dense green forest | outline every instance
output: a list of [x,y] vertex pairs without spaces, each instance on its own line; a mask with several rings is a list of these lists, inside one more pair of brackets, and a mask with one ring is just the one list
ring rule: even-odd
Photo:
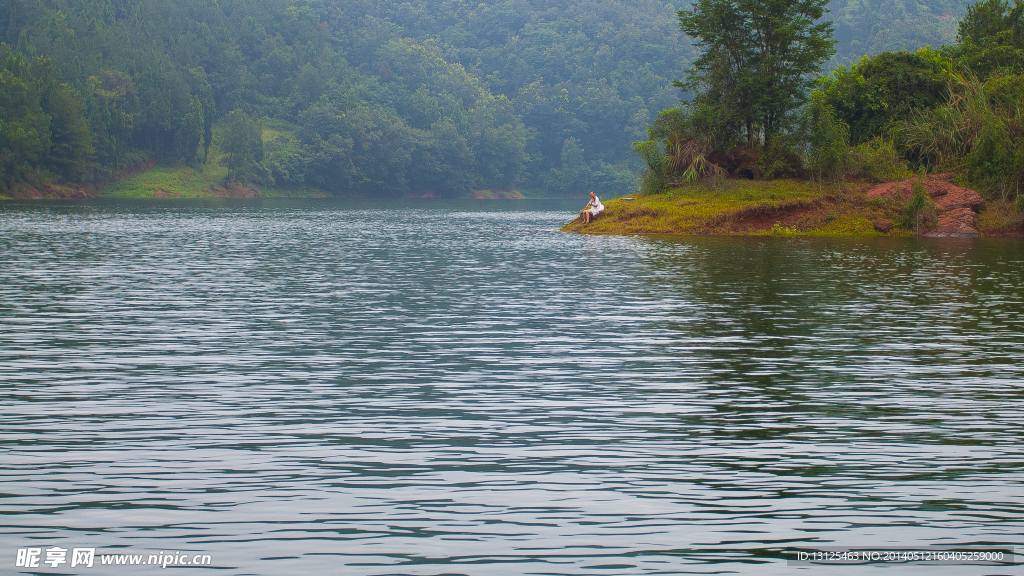
[[[148,163],[198,166],[215,161],[227,167],[227,178],[260,186],[313,186],[335,194],[409,194],[462,195],[473,189],[522,189],[571,194],[591,189],[617,194],[635,187],[635,172],[643,163],[630,151],[662,109],[676,105],[681,93],[672,83],[699,54],[680,30],[676,12],[692,9],[689,1],[570,0],[474,2],[449,1],[185,0],[164,3],[153,0],[4,0],[0,12],[0,192],[17,183],[57,181],[103,184]],[[842,0],[829,4],[838,46],[830,64],[852,62],[865,53],[953,42],[965,5],[941,0],[926,3]],[[259,131],[273,122],[281,136],[264,143]],[[211,144],[223,152],[213,160]]]

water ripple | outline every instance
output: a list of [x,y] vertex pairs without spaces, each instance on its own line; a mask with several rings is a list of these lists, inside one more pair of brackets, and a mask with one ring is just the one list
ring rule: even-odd
[[[216,564],[238,574],[564,574],[791,573],[779,552],[791,546],[925,547],[936,544],[1020,544],[1024,526],[1024,351],[1021,347],[1024,256],[1019,241],[974,240],[731,238],[652,239],[572,236],[556,232],[566,210],[393,209],[277,204],[9,206],[0,213],[0,493],[2,562],[29,545],[210,552]],[[1012,573],[1010,568],[900,565],[900,574]],[[863,566],[835,569],[842,574],[873,570]]]

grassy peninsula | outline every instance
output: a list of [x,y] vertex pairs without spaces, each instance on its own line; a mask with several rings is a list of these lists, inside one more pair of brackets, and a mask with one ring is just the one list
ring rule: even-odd
[[577,219],[564,225],[563,231],[598,234],[635,234],[648,235],[695,234],[771,234],[819,233],[835,235],[854,234],[877,234],[872,227],[872,220],[888,213],[884,206],[855,202],[858,191],[862,196],[868,185],[856,184],[847,186],[829,185],[823,186],[800,180],[759,181],[745,180],[728,180],[712,185],[699,183],[671,188],[661,193],[637,195],[605,201],[606,211],[587,226]]
[[[973,230],[968,230],[953,217],[964,218],[965,210],[954,207],[943,211],[942,200],[951,196],[942,188],[959,188],[934,178],[911,178],[898,183],[882,184],[865,181],[833,183],[828,184],[796,179],[767,181],[731,180],[675,186],[659,193],[640,194],[604,201],[606,212],[586,226],[577,218],[563,225],[562,231],[590,234],[657,235],[900,236],[928,234],[943,236],[1021,236],[1024,219],[1014,203],[997,199],[973,206],[979,213],[968,217]],[[912,203],[915,183],[919,183],[928,200],[917,211]],[[931,192],[939,194],[937,202],[930,197]]]

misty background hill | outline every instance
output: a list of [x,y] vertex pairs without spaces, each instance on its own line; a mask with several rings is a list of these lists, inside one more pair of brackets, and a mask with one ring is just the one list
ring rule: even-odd
[[[264,185],[317,187],[335,193],[459,195],[475,189],[530,189],[574,195],[591,189],[614,194],[635,187],[635,172],[642,166],[631,150],[659,110],[676,105],[681,95],[672,85],[696,55],[687,38],[679,33],[676,11],[690,9],[690,2],[646,0],[510,0],[495,2],[452,0],[356,0],[337,2],[310,0],[76,0],[6,0],[0,7],[0,38],[13,58],[23,54],[26,86],[66,83],[69,90],[41,100],[53,128],[67,124],[36,162],[51,173],[68,181],[107,181],[150,158],[165,165],[203,164],[219,127],[234,109],[278,129],[261,154]],[[838,44],[832,66],[852,62],[866,54],[952,43],[967,2],[838,0],[829,4]],[[79,115],[86,121],[91,138],[74,140]],[[20,101],[15,80],[9,78],[6,102]],[[40,55],[50,59],[50,69],[30,63]]]

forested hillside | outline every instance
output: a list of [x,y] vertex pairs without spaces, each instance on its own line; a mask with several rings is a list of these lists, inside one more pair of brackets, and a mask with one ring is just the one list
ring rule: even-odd
[[[498,2],[242,0],[7,0],[0,5],[0,67],[0,189],[21,181],[109,182],[123,172],[153,160],[164,165],[203,165],[216,138],[230,178],[262,186],[314,186],[333,193],[462,195],[473,189],[524,189],[571,194],[593,188],[618,194],[635,186],[636,160],[629,143],[641,140],[659,110],[675,105],[681,95],[671,84],[694,58],[688,39],[679,33],[676,11],[689,8],[689,2],[663,3],[652,0],[510,0]],[[918,3],[844,0],[832,3],[839,62],[853,59],[868,51],[939,43],[952,38],[962,6],[946,0]],[[266,145],[248,135],[270,120],[286,128]]]
[[847,64],[865,55],[872,55],[887,51],[914,50],[928,46],[935,48],[955,42],[958,22],[970,2],[962,0],[929,0],[922,2],[903,0],[832,0],[828,5],[830,12],[826,17],[835,23],[836,55],[832,64]]

